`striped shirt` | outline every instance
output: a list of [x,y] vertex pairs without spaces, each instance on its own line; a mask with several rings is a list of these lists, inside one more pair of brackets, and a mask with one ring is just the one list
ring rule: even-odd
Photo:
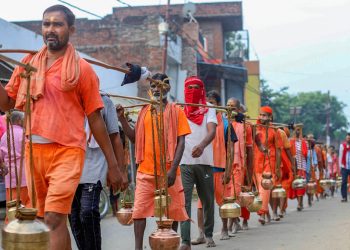
[[306,171],[306,160],[302,153],[302,142],[301,140],[297,140],[295,141],[296,155],[296,159],[297,169],[300,169]]

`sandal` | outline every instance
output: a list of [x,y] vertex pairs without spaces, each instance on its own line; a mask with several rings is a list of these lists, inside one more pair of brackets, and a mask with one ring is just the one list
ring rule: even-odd
[[206,243],[206,241],[204,237],[202,238],[203,237],[199,237],[196,239],[191,241],[191,244],[194,245],[198,245]]

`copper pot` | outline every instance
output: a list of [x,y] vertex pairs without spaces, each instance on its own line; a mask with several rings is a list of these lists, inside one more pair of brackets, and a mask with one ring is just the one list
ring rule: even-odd
[[239,194],[239,198],[240,206],[243,207],[247,207],[251,204],[253,203],[255,197],[253,193],[251,192],[242,192]]
[[19,209],[20,219],[16,219],[12,221],[3,228],[2,233],[2,248],[5,250],[10,250],[14,249],[19,250],[45,250],[49,249],[49,230],[47,226],[42,222],[35,219],[37,211],[36,209],[24,208]]
[[149,244],[152,250],[176,250],[179,248],[180,244],[180,237],[171,227],[173,222],[174,221],[170,219],[166,219],[161,221],[157,221],[158,229],[149,236]]
[[271,179],[272,177],[272,173],[270,172],[265,172],[262,174],[262,178],[267,179]]
[[282,185],[277,185],[272,191],[272,198],[286,198],[286,192],[284,188],[283,189]]
[[292,183],[292,188],[297,190],[300,189],[304,189],[306,185],[306,181],[302,178],[301,177],[297,177],[297,179],[296,177]]
[[132,213],[133,215],[133,209],[132,207],[133,203],[131,202],[123,202],[122,205],[122,207],[116,214],[117,219],[119,223],[123,225],[127,225],[128,226],[133,224]]
[[[16,207],[17,201],[15,200],[11,200],[6,203],[7,211],[7,217],[9,222],[10,222],[16,219],[16,212],[17,208]],[[25,207],[21,204],[19,204],[19,209]]]
[[306,189],[307,194],[314,194],[316,193],[317,185],[314,181],[310,181],[308,184],[307,182]]
[[241,216],[241,208],[239,204],[235,202],[235,198],[233,197],[225,197],[224,200],[224,204],[220,206],[219,210],[219,214],[221,218],[236,218]]
[[262,174],[262,177],[261,184],[264,190],[272,190],[273,188],[272,174],[270,172],[266,172]]
[[257,212],[261,209],[262,205],[262,201],[258,194],[256,192],[253,203],[252,204],[248,206],[248,210],[251,212]]

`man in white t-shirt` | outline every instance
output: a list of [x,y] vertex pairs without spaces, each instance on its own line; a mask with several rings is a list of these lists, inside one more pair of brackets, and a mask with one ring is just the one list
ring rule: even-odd
[[342,199],[341,202],[346,202],[348,201],[347,197],[348,197],[347,193],[347,189],[348,177],[350,174],[350,133],[347,133],[345,142],[341,143],[339,149],[339,165],[341,168],[342,181],[341,190]]
[[[191,212],[192,192],[195,183],[198,194],[203,206],[204,216],[204,232],[207,243],[207,247],[216,247],[212,238],[213,234],[214,220],[214,198],[213,175],[212,167],[213,165],[213,148],[211,143],[215,136],[217,121],[215,110],[202,107],[185,106],[184,110],[190,126],[192,133],[185,138],[185,149],[180,163],[181,173],[185,196],[185,206],[189,217],[191,218]],[[204,84],[196,75],[185,79],[185,87],[184,94],[186,103],[206,104],[206,97]],[[181,229],[182,245],[180,250],[190,249],[191,239],[190,232],[191,220],[181,222]]]

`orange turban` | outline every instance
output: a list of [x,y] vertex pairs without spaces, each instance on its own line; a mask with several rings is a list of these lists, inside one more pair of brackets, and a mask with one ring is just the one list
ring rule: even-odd
[[271,107],[267,106],[264,106],[260,108],[260,111],[263,112],[268,113],[272,115],[273,111]]

